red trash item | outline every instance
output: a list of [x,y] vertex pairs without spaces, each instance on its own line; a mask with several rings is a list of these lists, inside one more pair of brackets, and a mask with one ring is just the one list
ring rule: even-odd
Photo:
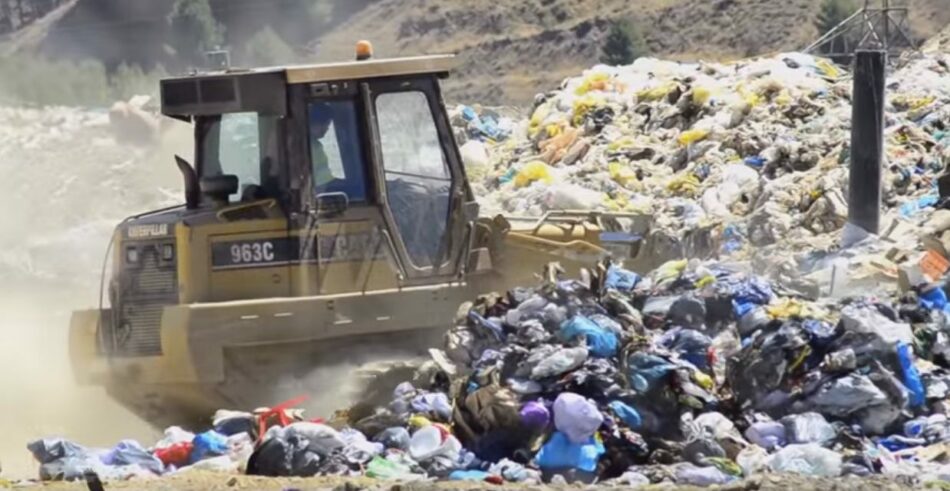
[[154,454],[164,465],[168,466],[173,465],[177,467],[181,467],[188,464],[193,448],[193,442],[180,442],[165,448],[157,449]]
[[279,426],[286,426],[293,422],[286,411],[306,401],[309,397],[305,394],[281,403],[273,407],[262,413],[257,415],[258,421],[258,444],[262,441],[272,418],[276,418]]

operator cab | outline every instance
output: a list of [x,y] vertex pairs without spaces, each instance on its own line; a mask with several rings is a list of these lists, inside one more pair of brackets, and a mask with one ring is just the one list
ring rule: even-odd
[[[357,62],[247,70],[233,69],[165,80],[161,83],[162,114],[194,123],[195,165],[177,159],[185,179],[186,209],[199,213],[217,209],[217,217],[263,218],[253,213],[229,213],[229,209],[252,209],[256,204],[275,203],[287,221],[287,245],[275,244],[274,262],[288,263],[291,267],[384,259],[393,265],[399,284],[425,283],[436,279],[460,276],[477,208],[469,190],[442,100],[438,80],[446,76],[454,63],[451,55],[374,60],[360,44]],[[225,261],[212,267],[238,268],[240,261]],[[295,288],[291,295],[313,293],[313,288]],[[344,240],[325,239],[329,231]],[[316,288],[321,294],[337,291],[323,287]]]

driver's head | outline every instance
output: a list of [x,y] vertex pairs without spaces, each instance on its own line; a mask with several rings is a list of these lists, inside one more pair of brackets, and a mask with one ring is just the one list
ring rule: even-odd
[[320,103],[310,106],[310,124],[309,129],[311,138],[322,139],[326,134],[332,122],[332,109],[330,105],[325,103]]

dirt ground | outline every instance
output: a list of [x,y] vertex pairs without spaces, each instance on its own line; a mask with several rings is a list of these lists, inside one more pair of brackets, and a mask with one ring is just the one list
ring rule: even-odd
[[[213,490],[275,490],[394,491],[467,491],[481,489],[502,488],[491,484],[446,482],[436,483],[425,482],[411,483],[382,482],[366,478],[267,478],[194,472],[186,475],[135,481],[106,483],[105,490],[134,490],[165,491],[180,490],[184,491]],[[689,486],[653,485],[637,489],[658,490],[688,490],[711,489],[725,491],[849,491],[853,490],[894,491],[909,489],[944,489],[940,486],[908,486],[897,481],[880,478],[853,478],[823,479],[789,475],[763,475],[724,486],[701,488]],[[87,490],[85,482],[36,484],[34,488],[54,491]],[[508,485],[504,488],[531,491],[551,491],[559,489],[593,489],[605,486],[534,486]],[[628,489],[620,485],[611,489]]]

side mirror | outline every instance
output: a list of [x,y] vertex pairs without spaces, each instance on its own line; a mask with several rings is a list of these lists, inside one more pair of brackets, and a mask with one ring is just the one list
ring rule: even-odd
[[186,209],[193,209],[197,208],[199,199],[199,185],[197,175],[195,170],[191,164],[180,156],[175,155],[176,164],[183,176],[185,197]]
[[348,197],[346,193],[342,192],[329,192],[316,195],[316,200],[315,212],[318,218],[332,218],[343,214],[348,208]]

